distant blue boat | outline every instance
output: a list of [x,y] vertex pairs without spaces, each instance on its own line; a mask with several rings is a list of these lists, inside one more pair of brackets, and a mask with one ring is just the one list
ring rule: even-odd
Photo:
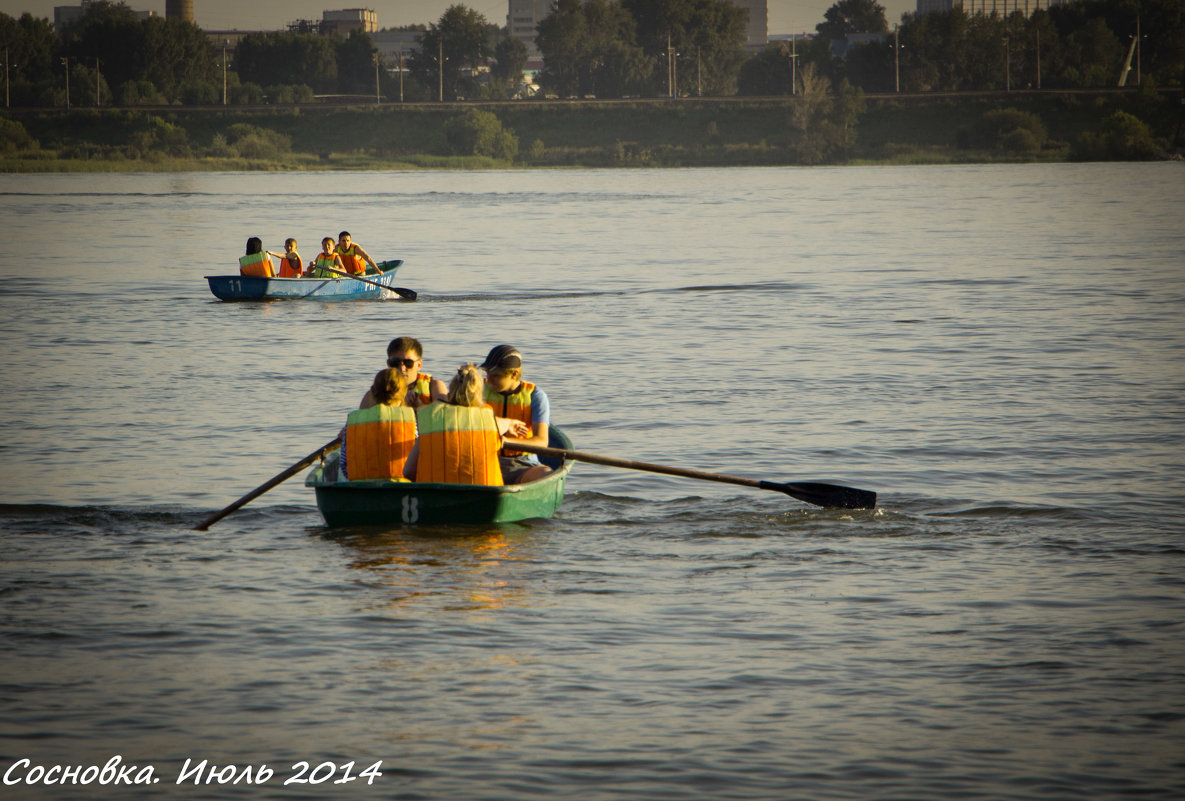
[[392,286],[397,271],[403,262],[397,259],[377,263],[381,273],[362,276],[365,281],[347,277],[319,278],[272,278],[238,275],[222,275],[206,276],[211,292],[219,299],[225,301],[254,301],[280,299],[348,300],[361,299],[372,299],[396,295],[411,299],[415,299],[415,293],[405,289]]

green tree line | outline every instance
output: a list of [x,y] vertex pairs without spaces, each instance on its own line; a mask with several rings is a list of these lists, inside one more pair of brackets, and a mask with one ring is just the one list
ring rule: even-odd
[[[1185,4],[1179,0],[1086,0],[1003,17],[962,12],[909,14],[891,31],[882,6],[874,0],[840,0],[829,8],[812,39],[773,45],[747,58],[744,48],[745,12],[726,0],[555,0],[551,13],[538,25],[536,41],[546,59],[540,82],[547,93],[562,97],[785,95],[852,88],[866,92],[1017,89],[1115,86],[1139,28],[1137,63],[1142,83],[1178,84],[1185,69]],[[228,103],[287,103],[311,100],[314,94],[371,94],[411,100],[503,99],[518,87],[526,59],[525,47],[475,10],[456,4],[417,34],[419,46],[398,86],[367,35],[332,36],[296,31],[246,35],[238,44],[231,64],[223,64],[223,51],[193,24],[156,17],[140,20],[125,3],[93,2],[79,20],[56,33],[47,19],[0,14],[0,43],[7,57],[7,103],[18,106],[205,104]],[[834,43],[852,33],[882,35],[841,52]]]

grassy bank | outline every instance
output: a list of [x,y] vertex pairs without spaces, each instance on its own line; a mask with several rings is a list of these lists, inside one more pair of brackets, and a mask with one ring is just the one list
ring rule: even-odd
[[[937,163],[1062,160],[1092,157],[1088,144],[1104,157],[1151,158],[1179,155],[1183,136],[1181,94],[1148,91],[1084,94],[1016,93],[951,97],[926,96],[865,98],[858,114],[841,120],[822,116],[815,129],[804,129],[793,98],[602,102],[598,101],[482,104],[420,104],[325,108],[317,105],[251,110],[197,109],[26,111],[0,117],[0,170],[12,172],[380,169],[596,166],[723,166],[822,163]],[[459,152],[449,133],[450,122],[476,110],[490,116],[518,142],[512,159]],[[1130,127],[1147,141],[1128,154],[1102,147],[1118,137],[1126,143]],[[829,146],[822,151],[803,148],[810,137]]]

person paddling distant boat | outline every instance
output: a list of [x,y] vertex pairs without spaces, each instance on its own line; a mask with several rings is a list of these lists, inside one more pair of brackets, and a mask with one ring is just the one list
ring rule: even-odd
[[348,231],[339,232],[337,251],[346,267],[346,271],[357,275],[361,275],[367,272],[366,265],[369,264],[373,272],[379,272],[377,264],[361,246],[352,242],[351,236]]

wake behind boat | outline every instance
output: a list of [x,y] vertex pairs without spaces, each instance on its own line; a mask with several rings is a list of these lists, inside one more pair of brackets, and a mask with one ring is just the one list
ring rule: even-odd
[[392,286],[398,269],[404,262],[400,259],[378,262],[380,272],[357,277],[337,276],[330,278],[270,278],[242,275],[218,275],[206,276],[211,291],[219,300],[228,301],[290,299],[340,300],[377,299],[395,294],[414,300],[415,292]]

